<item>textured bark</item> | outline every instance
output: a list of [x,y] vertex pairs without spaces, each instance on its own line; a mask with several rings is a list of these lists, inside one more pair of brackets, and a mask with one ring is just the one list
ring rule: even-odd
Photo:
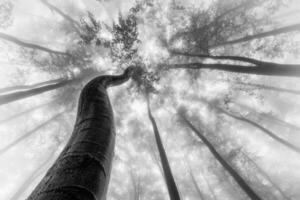
[[45,122],[38,126],[32,130],[26,133],[20,137],[10,143],[4,147],[5,148],[0,149],[0,155],[1,155],[9,150],[16,145],[22,141],[26,139],[35,133],[49,124],[53,121],[60,117],[60,116],[64,114],[64,112],[62,112],[55,115]]
[[21,85],[11,86],[3,88],[0,88],[0,93],[8,93],[15,92],[17,90],[26,90],[35,88],[47,85],[52,84],[63,81],[65,79],[59,78],[61,79],[58,79],[42,82],[30,85]]
[[255,200],[262,200],[256,193],[246,182],[227,162],[226,160],[222,158],[222,157],[217,151],[214,147],[206,138],[203,134],[203,131],[201,130],[196,129],[192,123],[182,114],[180,114],[180,116],[187,125],[202,141],[208,148],[209,150],[216,159],[226,170],[232,177],[240,187],[248,196],[250,199]]
[[288,26],[281,28],[280,28],[265,32],[252,35],[251,35],[233,40],[229,40],[229,41],[214,45],[210,46],[210,48],[214,48],[222,46],[230,45],[245,42],[250,41],[256,39],[264,38],[266,37],[273,36],[286,33],[297,31],[300,31],[300,24],[296,24]]
[[11,42],[23,47],[33,49],[43,51],[52,54],[60,55],[65,56],[70,56],[72,55],[68,53],[50,49],[49,48],[34,44],[25,42],[20,40],[17,38],[13,36],[0,32],[0,38],[7,41]]
[[79,31],[78,27],[80,27],[80,24],[75,20],[73,18],[66,14],[58,8],[55,6],[51,4],[46,0],[41,0],[41,2],[51,10],[53,10],[65,19],[70,23],[72,27],[78,35],[80,35],[80,31]]
[[47,85],[40,87],[35,88],[28,90],[16,92],[8,94],[0,95],[0,105],[2,105],[16,101],[22,99],[36,95],[52,90],[63,87],[64,86],[74,81],[75,81],[75,79],[69,80],[66,79],[59,82],[53,84]]
[[148,116],[152,124],[154,135],[155,133],[155,138],[159,153],[162,166],[164,174],[164,177],[166,182],[170,200],[180,200],[180,196],[170,167],[166,153],[162,142],[160,136],[158,128],[155,120],[153,116],[152,115],[150,107],[149,97],[147,94],[147,102],[148,112]]
[[34,170],[33,169],[33,173],[24,181],[22,185],[17,191],[10,199],[11,200],[17,200],[21,198],[21,197],[27,189],[30,184],[36,179],[40,176],[41,176],[45,169],[50,163],[55,154],[55,150],[53,151],[52,151],[46,160]]
[[27,200],[104,200],[106,195],[109,178],[111,169],[111,165],[114,152],[115,136],[113,121],[113,114],[106,88],[115,85],[121,84],[128,80],[132,74],[134,68],[128,68],[122,75],[116,76],[102,76],[95,78],[86,85],[81,92],[78,107],[77,117],[72,135],[64,149],[56,161],[36,188]]
[[259,75],[278,76],[299,77],[300,77],[300,65],[270,64],[263,64],[256,66],[232,65],[234,64],[214,64],[192,63],[188,63],[186,64],[177,64],[169,65],[165,66],[171,69],[207,69],[225,71],[238,73],[251,74]]
[[219,108],[216,107],[216,109],[225,114],[233,118],[247,123],[252,125],[260,130],[267,135],[271,137],[271,138],[285,146],[291,150],[292,150],[295,152],[300,154],[300,148],[294,145],[279,137],[275,134],[269,130],[260,125],[259,124],[244,117],[235,115],[223,109]]
[[287,196],[284,192],[272,179],[257,163],[244,153],[243,154],[247,159],[248,160],[250,161],[259,172],[261,174],[262,174],[265,179],[268,180],[269,184],[270,182],[274,188],[280,193],[283,198],[283,199],[287,200],[291,200],[291,198]]

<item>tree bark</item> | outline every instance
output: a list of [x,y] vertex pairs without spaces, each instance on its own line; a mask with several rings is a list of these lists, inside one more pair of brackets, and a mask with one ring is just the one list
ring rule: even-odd
[[242,65],[226,64],[213,64],[193,63],[187,63],[183,64],[173,64],[165,66],[169,69],[207,69],[225,71],[239,73],[260,75],[277,76],[298,77],[300,77],[300,65],[292,65],[278,64],[268,65],[264,64],[256,66],[246,66]]
[[65,111],[64,111],[55,115],[48,120],[38,126],[32,130],[31,130],[15,140],[4,147],[5,148],[0,149],[0,155],[1,155],[9,150],[16,145],[30,136],[38,131],[42,128],[43,128],[49,124],[53,121],[55,120],[65,113]]
[[148,93],[147,95],[147,100],[148,116],[152,124],[153,131],[155,135],[155,137],[156,143],[158,148],[162,166],[164,174],[164,177],[166,182],[170,200],[179,200],[181,199],[172,173],[164,147],[162,143],[157,125],[155,120],[151,112],[149,98]]
[[13,36],[0,32],[0,38],[7,41],[11,42],[23,47],[33,49],[43,51],[52,54],[60,55],[65,56],[72,56],[72,55],[66,52],[63,52],[55,50],[49,49],[49,48],[34,44],[25,42],[20,40],[17,38]]
[[240,38],[234,40],[230,40],[222,43],[210,46],[209,48],[214,48],[222,46],[230,45],[245,42],[250,41],[256,39],[264,38],[266,37],[273,36],[286,33],[297,31],[300,31],[300,24],[295,24],[293,25],[292,25],[280,28],[265,32],[252,35],[250,35]]
[[72,135],[64,149],[56,161],[36,188],[27,200],[104,200],[106,195],[114,149],[115,139],[115,132],[113,122],[113,114],[107,91],[107,87],[118,85],[127,81],[132,75],[134,68],[127,68],[123,74],[118,76],[102,76],[95,78],[84,87],[80,95],[78,107],[77,117]]
[[180,114],[180,116],[187,125],[202,141],[208,148],[209,150],[220,164],[221,164],[232,177],[240,187],[248,196],[250,199],[255,200],[262,200],[256,193],[246,182],[222,157],[217,151],[214,147],[206,138],[203,134],[203,131],[201,130],[196,129],[192,123],[183,115],[185,114]]
[[67,80],[69,79],[64,79],[63,81],[57,82],[53,84],[47,85],[41,87],[35,88],[28,90],[16,92],[8,94],[0,95],[0,105],[2,105],[16,101],[22,99],[40,94],[48,91],[63,87],[64,86],[76,80],[77,79],[73,79]]
[[78,27],[80,27],[80,24],[75,20],[71,17],[66,14],[58,8],[55,6],[51,4],[46,0],[41,0],[41,2],[51,10],[54,10],[56,12],[70,23],[72,27],[78,35],[81,35],[79,30]]

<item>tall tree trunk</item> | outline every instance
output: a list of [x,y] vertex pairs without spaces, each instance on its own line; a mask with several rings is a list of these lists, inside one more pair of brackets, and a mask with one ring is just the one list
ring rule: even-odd
[[26,90],[35,88],[47,85],[52,84],[63,81],[64,80],[66,79],[60,78],[58,79],[52,80],[38,83],[30,85],[21,85],[11,86],[4,88],[0,88],[0,93],[8,93],[15,92],[17,90]]
[[45,168],[49,165],[52,160],[52,159],[54,156],[56,151],[54,150],[53,150],[44,162],[36,168],[30,176],[25,180],[20,188],[14,194],[10,199],[11,200],[17,200],[21,198],[21,197],[27,189],[30,184],[44,172]]
[[189,174],[195,189],[196,189],[197,192],[200,200],[205,200],[206,198],[205,199],[204,195],[198,185],[192,170],[190,166],[188,164],[189,170]]
[[39,105],[33,108],[30,108],[26,110],[16,114],[4,119],[0,120],[0,124],[2,124],[9,121],[25,115],[35,111],[39,109],[50,105],[58,100],[59,99],[54,99],[56,100],[53,100],[49,102]]
[[63,81],[57,82],[53,84],[47,85],[41,87],[35,88],[28,90],[16,92],[8,94],[0,95],[0,105],[2,105],[16,101],[22,99],[36,95],[52,90],[63,87],[64,86],[75,81],[78,79],[73,79],[67,80],[69,79],[64,79]]
[[41,0],[41,2],[51,10],[53,10],[65,19],[70,23],[72,27],[78,35],[80,35],[80,31],[79,31],[78,27],[80,27],[80,24],[75,20],[73,18],[66,14],[58,8],[55,6],[49,3],[48,0]]
[[133,169],[130,169],[130,175],[133,187],[133,193],[132,197],[133,196],[132,200],[140,200],[140,179],[138,176],[137,178],[133,171]]
[[49,48],[34,44],[25,42],[13,36],[0,32],[0,38],[7,41],[11,42],[23,47],[33,49],[43,51],[52,54],[60,55],[65,56],[70,56],[72,55],[68,53],[50,49]]
[[247,83],[239,82],[241,81],[237,81],[235,82],[231,82],[234,84],[250,87],[256,89],[268,90],[272,91],[281,92],[297,95],[300,95],[300,90],[296,90],[283,88],[271,86],[266,85],[262,84]]
[[61,116],[66,112],[64,111],[55,115],[48,120],[36,127],[32,130],[31,130],[15,140],[10,143],[1,149],[0,150],[0,155],[1,155],[9,150],[16,145],[30,136],[38,131],[42,128],[43,128]]
[[115,140],[115,132],[113,122],[113,114],[106,88],[124,83],[129,79],[134,71],[132,67],[126,69],[122,75],[114,76],[102,76],[95,78],[84,87],[80,95],[77,117],[72,135],[64,149],[56,161],[36,188],[29,197],[28,200],[73,200],[78,199],[83,200],[104,200],[106,197],[107,188],[109,180],[113,155]]
[[273,36],[281,34],[286,33],[297,31],[300,31],[300,24],[295,24],[293,25],[292,25],[280,28],[265,32],[252,35],[249,35],[245,37],[239,38],[234,40],[230,40],[222,43],[210,46],[210,48],[214,48],[222,46],[230,45],[245,42],[250,41],[256,39],[258,39],[266,37]]
[[281,65],[277,63],[276,63],[261,61],[256,59],[239,56],[216,56],[212,55],[195,53],[189,52],[183,52],[171,49],[171,50],[168,51],[173,55],[185,56],[202,58],[206,58],[218,60],[227,60],[244,62],[256,65],[266,65],[270,66],[275,65]]
[[258,164],[247,155],[244,153],[242,153],[246,158],[248,160],[252,163],[254,167],[258,170],[260,174],[262,174],[264,178],[268,180],[269,184],[270,182],[274,188],[280,193],[283,198],[283,199],[290,200],[292,199],[286,195],[283,191],[272,179]]
[[260,75],[277,76],[300,77],[300,65],[293,65],[277,64],[267,65],[269,64],[264,64],[256,66],[232,65],[234,64],[214,64],[194,63],[187,63],[183,64],[175,64],[167,65],[166,67],[170,69],[181,69],[179,68],[186,69],[207,69],[225,71],[240,73]]
[[148,116],[152,124],[152,126],[155,136],[155,138],[159,153],[163,170],[164,174],[164,177],[166,182],[170,200],[180,200],[180,196],[171,170],[165,150],[161,140],[158,128],[155,120],[151,112],[149,98],[148,93],[147,96],[147,100]]
[[300,127],[295,125],[295,124],[290,123],[270,114],[261,112],[258,112],[246,105],[238,103],[235,102],[235,104],[244,109],[246,109],[248,110],[260,119],[262,117],[270,121],[272,121],[282,126],[299,131],[300,131]]
[[203,177],[205,176],[201,173],[202,178],[206,183],[212,196],[214,200],[217,200],[217,198],[215,194],[214,190],[211,186],[211,185],[208,181],[206,177]]
[[217,151],[212,144],[208,141],[204,135],[202,130],[197,130],[191,122],[186,118],[184,114],[180,114],[180,116],[187,125],[202,141],[208,148],[209,150],[220,164],[221,164],[232,177],[240,187],[248,196],[250,199],[255,200],[262,200],[256,193],[246,182],[222,157]]
[[226,115],[238,120],[245,122],[252,125],[260,130],[264,133],[271,137],[271,138],[285,146],[291,150],[292,150],[295,152],[300,154],[300,148],[290,143],[279,137],[272,132],[255,122],[248,119],[244,117],[235,115],[221,108],[217,107],[215,107],[217,110],[225,114]]

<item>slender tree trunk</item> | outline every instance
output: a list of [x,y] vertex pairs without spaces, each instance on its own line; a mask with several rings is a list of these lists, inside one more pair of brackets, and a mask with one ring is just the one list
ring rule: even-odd
[[155,136],[156,143],[158,148],[162,166],[164,174],[164,177],[166,182],[170,200],[180,200],[180,197],[179,192],[176,185],[171,169],[169,165],[168,159],[160,137],[159,131],[155,120],[153,116],[152,115],[150,107],[149,97],[147,94],[147,102],[148,112],[148,116],[152,124],[153,129]]
[[269,90],[271,91],[282,92],[296,95],[300,95],[300,90],[296,90],[283,88],[271,86],[266,85],[262,84],[245,83],[237,81],[235,82],[231,82],[234,84],[250,87],[254,88],[255,89]]
[[16,92],[8,94],[0,95],[0,105],[2,105],[16,101],[22,99],[40,94],[48,91],[63,87],[64,86],[76,80],[77,79],[72,79],[68,80],[66,79],[59,82],[53,83],[55,84],[46,85],[41,87],[35,88],[29,90]]
[[246,105],[238,103],[235,102],[235,104],[244,109],[246,109],[250,111],[252,113],[259,118],[263,117],[264,118],[270,121],[272,121],[282,126],[299,131],[300,131],[300,127],[295,125],[295,124],[290,123],[276,117],[267,113],[264,113],[258,112]]
[[259,172],[261,174],[262,174],[264,178],[268,180],[269,184],[270,182],[274,188],[280,193],[283,198],[283,199],[290,200],[292,199],[286,195],[283,191],[272,179],[257,163],[244,153],[243,154],[254,166]]
[[169,50],[169,52],[173,55],[185,56],[202,58],[206,58],[218,60],[227,60],[244,62],[256,65],[281,65],[277,63],[266,62],[251,58],[244,57],[238,56],[217,56],[202,54],[197,53],[183,52],[175,50]]
[[220,164],[221,164],[232,177],[240,187],[248,196],[250,199],[255,200],[262,200],[256,193],[246,182],[222,157],[217,151],[214,147],[206,138],[203,134],[203,131],[201,130],[197,130],[191,122],[182,114],[180,114],[180,116],[187,125],[202,141],[208,148],[209,150]]
[[300,148],[290,143],[279,137],[272,132],[255,122],[248,119],[244,117],[235,115],[224,110],[218,107],[215,107],[217,110],[225,114],[226,115],[238,120],[245,122],[252,125],[260,130],[264,133],[271,137],[271,138],[285,146],[291,150],[293,150],[295,152],[300,154]]
[[127,68],[123,74],[118,76],[102,76],[95,78],[84,87],[80,95],[77,117],[74,128],[73,133],[66,146],[52,167],[48,171],[44,178],[28,198],[28,200],[82,200],[102,200],[106,199],[106,195],[110,174],[115,141],[115,132],[113,122],[113,114],[106,88],[124,83],[129,79],[134,71],[134,68]]
[[237,65],[229,64],[213,64],[193,63],[189,63],[185,64],[179,64],[167,65],[166,67],[170,69],[207,69],[225,71],[238,73],[251,74],[259,75],[278,76],[299,77],[300,77],[300,65],[288,65],[282,64],[270,65],[262,64],[264,65],[252,66]]
[[52,80],[38,83],[30,85],[21,85],[11,86],[4,88],[0,88],[0,93],[8,93],[15,92],[17,90],[26,90],[35,88],[47,85],[52,84],[63,81],[64,80],[66,79],[60,78],[58,79]]
[[193,173],[191,168],[190,167],[189,165],[189,174],[193,184],[198,194],[200,200],[205,200],[206,198],[205,199],[204,195],[198,185]]
[[72,27],[78,35],[80,35],[80,31],[79,31],[78,27],[80,27],[80,24],[75,20],[73,18],[66,14],[58,8],[55,6],[49,3],[48,0],[41,0],[41,2],[51,10],[53,10],[65,19],[70,23]]
[[3,124],[4,123],[12,120],[25,115],[35,111],[39,109],[50,105],[58,100],[59,99],[57,99],[50,101],[50,102],[39,105],[33,108],[28,109],[22,112],[16,114],[4,119],[0,120],[0,124]]
[[256,39],[258,39],[266,37],[273,36],[286,33],[297,31],[300,31],[300,24],[295,24],[293,25],[288,26],[281,28],[280,28],[265,32],[252,35],[249,35],[245,37],[239,38],[234,40],[230,40],[222,43],[210,46],[210,48],[214,48],[222,46],[230,45],[245,42],[250,41]]
[[213,189],[211,186],[211,185],[208,181],[206,177],[203,177],[205,176],[201,173],[202,178],[206,183],[212,196],[214,200],[217,200],[217,198]]
[[1,155],[6,152],[19,143],[35,133],[41,129],[45,127],[53,121],[55,120],[65,113],[65,111],[64,111],[55,115],[48,120],[43,123],[32,130],[31,130],[15,140],[4,147],[5,148],[0,149],[0,155]]
[[72,55],[68,53],[50,49],[49,48],[34,44],[25,42],[20,40],[17,38],[13,36],[0,32],[0,38],[7,41],[11,42],[23,47],[33,49],[43,51],[52,54],[66,56],[70,56]]
[[45,171],[45,169],[50,163],[55,154],[55,150],[53,150],[44,162],[36,168],[30,176],[24,181],[22,185],[17,191],[10,199],[11,200],[17,200],[21,198],[21,197],[27,189],[29,185]]

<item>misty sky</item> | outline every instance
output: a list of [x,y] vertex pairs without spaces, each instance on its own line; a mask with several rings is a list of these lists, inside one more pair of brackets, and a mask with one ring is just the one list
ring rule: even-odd
[[[202,188],[208,199],[212,199],[211,187],[218,200],[233,199],[246,199],[243,193],[212,156],[203,143],[187,128],[178,120],[177,109],[184,107],[194,124],[205,124],[206,134],[225,158],[232,158],[231,162],[241,174],[254,182],[260,179],[260,184],[251,185],[266,199],[278,199],[278,192],[264,193],[271,188],[269,182],[259,177],[255,171],[238,156],[233,155],[237,149],[241,149],[269,174],[272,179],[294,200],[300,199],[300,155],[271,139],[256,128],[248,124],[219,113],[201,99],[206,99],[215,105],[226,106],[234,113],[255,121],[287,141],[300,148],[300,129],[292,128],[257,115],[254,113],[264,113],[281,119],[300,128],[300,95],[250,88],[244,89],[231,83],[237,81],[246,83],[263,84],[300,91],[300,78],[256,76],[213,71],[201,71],[199,76],[194,79],[183,70],[171,70],[163,75],[156,87],[158,94],[152,96],[151,103],[152,110],[157,122],[174,176],[182,197],[187,200],[199,199],[189,174],[189,168],[193,171],[198,184]],[[75,87],[66,87],[14,102],[0,107],[0,200],[9,200],[24,183],[27,187],[18,199],[25,199],[40,180],[59,154],[71,134],[76,114],[76,102],[83,83]],[[160,166],[151,125],[147,116],[146,101],[142,95],[131,93],[128,89],[131,83],[129,82],[108,90],[114,111],[117,136],[115,154],[107,200],[131,199],[134,192],[134,182],[139,183],[142,199],[168,199],[167,191]],[[0,31],[15,36],[23,41],[41,45],[55,50],[64,51],[71,47],[78,39],[63,28],[67,25],[62,17],[42,4],[39,0],[10,0],[14,6],[10,25]],[[171,56],[159,41],[161,34],[168,38],[176,28],[170,21],[170,1],[156,0],[157,6],[156,13],[150,9],[140,16],[146,20],[138,26],[140,44],[138,52],[148,66],[156,65]],[[28,85],[63,77],[59,70],[47,70],[38,68],[21,54],[22,50],[16,45],[0,39],[0,88],[16,85]],[[89,11],[99,20],[111,26],[118,18],[119,12],[125,15],[134,4],[134,0],[109,0],[101,2],[94,0],[87,1],[81,0],[54,0],[50,3],[55,5],[78,21]],[[293,64],[300,63],[300,34],[298,32],[271,38],[270,40],[280,40],[284,41],[280,49],[281,53],[271,57],[269,47],[262,51],[257,50],[238,45],[232,52],[241,52],[245,55],[262,60]],[[273,17],[278,27],[300,22],[300,0],[294,0],[284,8],[275,13]],[[100,56],[93,56],[92,67],[102,74],[116,74],[120,72],[109,58],[105,49],[99,49]],[[61,112],[57,118],[2,154],[1,149],[25,134],[33,130]],[[206,9],[213,1],[177,0],[178,5],[189,6],[200,9]],[[26,115],[21,115],[13,120],[2,122],[7,118],[17,115],[26,110],[50,103]],[[146,17],[152,13],[162,26],[156,26]],[[65,102],[54,102],[62,94],[70,95]],[[69,74],[78,74],[80,70],[77,66],[69,68]],[[30,183],[25,182],[35,171],[34,177]],[[231,98],[230,104],[225,105],[223,99]],[[260,46],[257,40],[250,44]],[[176,21],[180,26],[185,22]]]

